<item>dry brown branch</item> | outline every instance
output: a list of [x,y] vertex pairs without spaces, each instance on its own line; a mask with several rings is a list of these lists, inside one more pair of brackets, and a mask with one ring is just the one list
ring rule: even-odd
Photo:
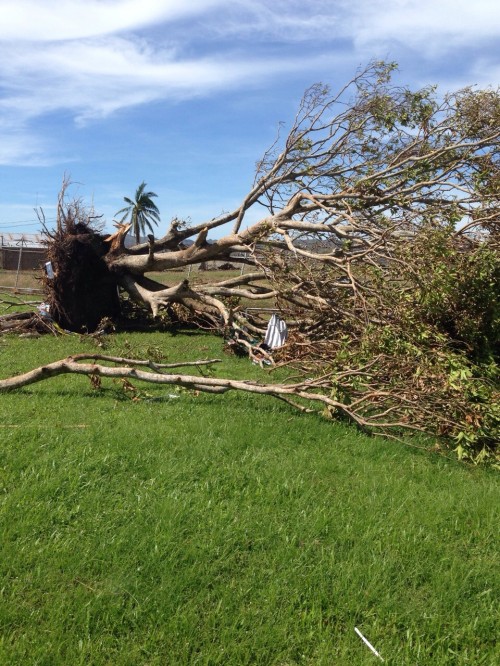
[[58,335],[61,331],[52,321],[41,316],[36,312],[18,312],[0,316],[0,335],[10,333],[29,335],[49,334]]
[[67,357],[76,362],[80,362],[86,360],[91,360],[95,361],[99,360],[122,365],[138,367],[145,366],[157,372],[166,369],[172,369],[182,367],[208,367],[221,362],[221,359],[209,359],[203,360],[168,363],[159,363],[149,360],[133,359],[102,354],[92,354],[82,353]]
[[[349,406],[318,391],[318,384],[312,380],[291,384],[266,384],[250,381],[177,374],[165,374],[160,372],[137,369],[138,366],[150,365],[149,361],[130,359],[121,359],[112,356],[83,354],[74,357],[70,357],[35,368],[28,372],[5,379],[0,380],[0,393],[14,390],[58,376],[68,374],[78,374],[93,377],[131,380],[162,385],[173,385],[204,392],[221,393],[234,390],[283,399],[289,404],[302,411],[312,411],[306,403],[320,403],[320,405],[340,412],[351,421],[366,430],[378,430],[382,432],[388,429],[416,429],[405,422],[380,422],[375,416],[370,418],[364,417],[352,410]],[[117,367],[109,366],[93,363],[83,363],[79,361],[91,358],[120,363]],[[203,361],[195,363],[199,365],[208,363]],[[306,405],[299,403],[297,399],[304,401]],[[125,365],[120,364],[126,361]]]

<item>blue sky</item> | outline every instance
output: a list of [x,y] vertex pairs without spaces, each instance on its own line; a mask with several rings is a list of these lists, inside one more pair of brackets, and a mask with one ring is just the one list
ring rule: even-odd
[[70,193],[93,204],[111,230],[114,213],[123,206],[123,195],[132,196],[142,179],[157,194],[164,232],[172,217],[190,218],[196,224],[237,206],[252,184],[255,163],[274,140],[279,121],[290,124],[304,90],[319,80],[336,88],[348,81],[357,69],[375,58],[398,61],[400,82],[416,87],[436,83],[442,92],[470,85],[498,87],[500,80],[500,3],[487,0],[197,0],[0,0],[0,232],[37,232],[40,228],[33,208],[42,206],[49,222],[54,219],[56,198],[65,173],[75,182]]

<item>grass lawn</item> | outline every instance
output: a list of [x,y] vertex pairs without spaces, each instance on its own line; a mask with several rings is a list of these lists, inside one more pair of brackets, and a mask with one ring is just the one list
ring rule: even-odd
[[41,289],[41,271],[32,270],[28,271],[20,271],[19,274],[15,271],[11,270],[5,270],[0,268],[0,290],[4,287],[10,290],[14,290],[16,287],[23,290],[32,289],[38,291]]
[[[233,664],[354,666],[381,663],[353,631],[357,626],[389,665],[499,664],[499,476],[492,470],[473,468],[394,442],[364,436],[348,426],[297,413],[279,401],[245,394],[201,395],[146,385],[140,401],[132,401],[120,383],[103,380],[103,389],[95,392],[85,377],[62,376],[0,397],[0,664],[29,666]],[[267,379],[266,372],[244,360],[221,355],[221,340],[207,335],[122,334],[111,337],[107,351],[131,356],[163,351],[169,360],[223,357],[216,375]],[[0,377],[6,377],[48,361],[95,348],[75,335],[57,339],[48,337],[37,339],[0,338]]]

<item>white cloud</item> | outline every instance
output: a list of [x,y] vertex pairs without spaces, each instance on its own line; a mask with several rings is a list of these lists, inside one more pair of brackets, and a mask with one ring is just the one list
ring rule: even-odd
[[425,54],[432,56],[438,53],[450,52],[461,46],[472,45],[479,46],[481,41],[495,39],[500,36],[500,4],[489,0],[404,0],[358,0],[349,5],[350,16],[346,22],[346,27],[359,47],[366,47],[377,43],[389,45],[398,42],[412,47]]
[[473,52],[461,72],[446,71],[444,80],[459,85],[497,83],[500,69],[498,53],[484,46],[500,35],[500,5],[489,0],[361,0],[193,0],[59,0],[1,0],[0,11],[0,163],[49,160],[49,144],[34,131],[37,117],[64,111],[81,124],[126,108],[164,99],[178,100],[256,84],[264,86],[274,78],[299,71],[311,71],[311,83],[329,69],[341,79],[348,78],[357,66],[376,56],[399,60],[400,54],[414,54],[414,78],[426,68],[421,63],[432,63],[435,72],[442,56],[450,61],[466,47]]
[[440,85],[441,90],[452,91],[471,86],[480,89],[486,89],[491,88],[496,89],[500,87],[500,62],[487,58],[478,58],[472,64],[466,74],[460,71],[451,72],[447,76],[442,78]]
[[[271,59],[231,52],[200,56],[186,57],[173,46],[156,46],[151,42],[131,36],[109,36],[96,38],[32,44],[31,42],[0,42],[0,82],[3,92],[0,102],[0,145],[0,164],[44,164],[43,154],[49,155],[48,146],[30,129],[39,117],[59,112],[69,113],[78,125],[97,118],[105,117],[121,109],[161,100],[173,101],[211,94],[236,87],[249,86],[287,72],[296,72],[308,67],[314,68],[316,59],[279,57]],[[49,162],[53,159],[46,157],[44,161]]]
[[155,23],[179,19],[204,12],[221,4],[225,4],[225,0],[145,0],[134,0],[58,0],[56,5],[53,0],[2,0],[0,7],[0,39],[9,40],[40,41],[42,42],[84,38],[138,29]]
[[19,166],[50,166],[65,160],[60,156],[54,157],[53,146],[35,133],[28,130],[21,126],[16,126],[9,129],[4,128],[4,131],[0,131],[0,165],[10,165],[15,164]]
[[223,13],[207,15],[206,20],[197,27],[206,37],[225,38],[243,37],[260,43],[270,39],[286,43],[295,43],[311,40],[326,39],[332,42],[339,36],[344,12],[341,2],[337,3],[329,0],[253,0],[239,0],[239,2],[227,2]]
[[0,74],[6,94],[0,102],[0,112],[11,118],[31,118],[57,110],[71,110],[78,120],[108,115],[121,108],[166,98],[186,98],[264,79],[280,72],[295,71],[308,65],[307,59],[244,59],[231,55],[182,59],[172,50],[155,50],[143,41],[114,37],[103,39],[47,44],[35,54],[19,45],[0,47]]
[[372,49],[377,46],[390,46],[396,43],[412,46],[430,54],[438,50],[442,52],[451,51],[461,45],[479,46],[481,40],[498,39],[500,35],[500,4],[491,0],[386,0],[239,0],[229,1],[224,3],[224,11],[208,13],[198,27],[208,39],[212,33],[220,37],[251,37],[257,41],[275,39],[290,43],[311,40],[328,40],[331,45],[340,39],[352,41],[359,50]]

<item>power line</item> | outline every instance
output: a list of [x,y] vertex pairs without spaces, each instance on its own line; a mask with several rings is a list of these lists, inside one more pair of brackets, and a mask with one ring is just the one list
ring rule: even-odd
[[24,222],[18,221],[20,222],[12,223],[0,223],[0,227],[9,227],[30,226],[34,226],[40,223],[36,222],[30,222],[28,221]]
[[[0,229],[5,229],[14,228],[22,226],[24,227],[29,226],[41,226],[41,221],[32,221],[26,220],[28,221],[19,221],[8,223],[9,222],[0,223]],[[51,223],[56,221],[55,217],[54,219],[49,219],[45,221]]]

